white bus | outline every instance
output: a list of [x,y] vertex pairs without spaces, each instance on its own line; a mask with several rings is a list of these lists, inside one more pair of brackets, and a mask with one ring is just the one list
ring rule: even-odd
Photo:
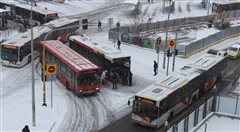
[[181,112],[187,107],[192,104],[214,88],[221,80],[221,73],[226,67],[227,61],[226,57],[215,55],[210,54],[206,54],[189,64],[185,66],[178,72],[172,75],[165,78],[157,83],[153,84],[139,92],[134,95],[133,97],[132,120],[140,124],[156,128],[158,128],[165,124],[166,121],[171,121],[175,116]]
[[[29,62],[31,61],[31,30],[29,30],[27,31],[19,34],[15,37],[12,39],[6,41],[1,44],[1,61],[2,65],[14,67],[21,67],[25,65]],[[51,29],[47,27],[39,26],[33,28],[33,36],[34,50],[38,49],[40,45],[40,40],[44,40],[43,39],[48,32],[52,30]],[[39,54],[39,52],[35,51],[34,52],[34,58],[38,56]]]
[[[1,61],[2,65],[14,67],[21,67],[27,64],[31,59],[31,30],[27,30],[29,31],[24,32],[9,40],[2,43],[1,46]],[[76,25],[79,25],[79,21],[80,20],[76,19],[60,18],[62,19],[57,19],[45,24],[41,26],[37,26],[33,28],[33,34],[34,50],[35,50],[39,49],[40,43],[41,40],[42,42],[45,38],[46,34],[55,29],[65,27]],[[64,37],[77,30],[79,28],[77,27],[73,27],[75,28],[71,28],[59,30],[54,31],[47,36],[47,39],[56,39],[60,37]],[[38,53],[36,50],[34,53],[34,58],[40,55]]]

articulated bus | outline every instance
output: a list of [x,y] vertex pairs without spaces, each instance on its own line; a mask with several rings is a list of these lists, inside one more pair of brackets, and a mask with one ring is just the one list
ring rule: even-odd
[[[17,67],[21,67],[27,64],[31,59],[31,30],[26,31],[28,32],[21,33],[15,37],[2,43],[1,46],[1,52],[2,64],[6,66]],[[33,33],[34,51],[37,53],[34,53],[34,58],[35,58],[39,55],[36,51],[38,50],[40,46],[39,42],[44,40],[46,34],[55,29],[63,27],[71,26],[76,24],[77,25],[79,24],[79,20],[75,19],[62,18],[58,19],[57,19],[50,22],[45,25],[37,26],[33,28]],[[47,39],[56,39],[59,37],[64,37],[70,33],[71,33],[77,30],[79,28],[75,27],[77,28],[71,28],[59,30],[55,32],[54,31],[47,36]]]
[[[28,32],[21,33],[12,39],[10,39],[6,41],[1,44],[1,61],[2,65],[14,67],[21,67],[25,65],[29,62],[31,61],[31,30],[26,31]],[[45,36],[51,29],[47,27],[38,26],[33,28],[33,35],[34,51],[34,55],[33,57],[35,58],[39,56],[39,54],[37,51],[40,47],[40,40],[43,40]]]
[[175,116],[181,112],[190,105],[197,101],[197,100],[201,98],[207,93],[214,89],[221,81],[222,71],[226,70],[227,61],[226,57],[217,55],[210,54],[206,54],[189,64],[185,66],[176,73],[173,74],[150,86],[135,94],[133,97],[132,120],[140,124],[156,128],[158,128],[165,124],[166,121],[171,121]]
[[[22,4],[15,1],[0,1],[0,8],[10,8],[11,14],[13,19],[14,19],[24,24],[25,23],[29,23],[30,16],[31,10],[31,5]],[[44,9],[41,8],[37,6],[33,6],[32,10],[33,12],[33,20],[35,20],[36,21],[35,26],[40,25],[46,23],[50,21],[58,18],[58,13],[56,12]]]
[[66,87],[66,89],[73,91],[74,93],[78,95],[90,93],[94,93],[100,91],[100,77],[99,77],[101,70],[100,68],[73,50],[69,48],[69,47],[58,40],[50,40],[45,43],[42,40],[41,44],[46,50],[46,63],[49,64],[56,64],[57,66],[57,76],[60,80]]
[[238,0],[234,1],[223,1],[213,2],[212,7],[212,13],[215,14],[219,14],[223,12],[223,11],[227,11],[240,10],[240,1]]
[[[49,38],[54,39],[58,39],[62,42],[64,43],[67,42],[69,36],[73,33],[79,28],[78,25],[80,24],[78,19],[61,18],[59,19],[57,19],[49,22],[43,25],[46,26],[52,29],[65,28],[65,29],[53,31],[50,35],[49,33]],[[68,27],[73,26],[75,27],[70,28]]]
[[76,35],[74,36],[70,36],[69,39],[69,47],[76,51],[87,58],[94,63],[100,67],[104,70],[107,70],[106,78],[111,81],[111,73],[116,73],[118,77],[119,82],[122,82],[123,78],[122,79],[124,72],[130,72],[130,65],[131,61],[130,60],[130,56],[126,55],[124,55],[121,51],[111,48],[110,47],[103,44],[100,43],[102,42],[97,42],[97,41],[87,36],[80,35]]

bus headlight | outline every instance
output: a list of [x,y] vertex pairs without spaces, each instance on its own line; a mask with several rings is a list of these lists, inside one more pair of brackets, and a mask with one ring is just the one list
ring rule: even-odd
[[78,91],[81,92],[82,92],[82,90]]
[[99,90],[101,88],[97,87],[96,90]]

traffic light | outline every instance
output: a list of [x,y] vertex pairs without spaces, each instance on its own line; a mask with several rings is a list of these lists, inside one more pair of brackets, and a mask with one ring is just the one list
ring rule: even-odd
[[178,54],[178,50],[176,48],[175,50],[175,56],[179,55]]
[[171,57],[172,56],[172,52],[171,54],[170,49],[168,49],[167,52],[167,57]]
[[83,30],[87,30],[88,28],[88,19],[82,19],[82,26]]

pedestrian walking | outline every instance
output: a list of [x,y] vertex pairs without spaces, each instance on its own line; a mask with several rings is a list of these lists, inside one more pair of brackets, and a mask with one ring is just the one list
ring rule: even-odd
[[157,74],[158,65],[156,61],[154,59],[154,67],[153,65],[154,69],[154,76],[158,75]]
[[98,22],[98,31],[102,31],[101,25],[102,25],[101,21],[99,19]]
[[132,76],[133,76],[131,71],[129,71],[128,76],[128,81],[130,87],[132,84]]
[[30,132],[28,125],[24,125],[26,126],[22,129],[22,132]]
[[120,26],[120,22],[119,21],[116,23],[117,31],[119,31]]
[[121,46],[121,42],[118,38],[117,45],[118,46],[117,49],[120,50],[121,50],[120,47]]
[[112,76],[113,89],[117,89],[117,83],[118,81],[116,73],[113,73]]
[[101,75],[101,82],[104,86],[105,82],[106,74],[106,70],[104,70]]

